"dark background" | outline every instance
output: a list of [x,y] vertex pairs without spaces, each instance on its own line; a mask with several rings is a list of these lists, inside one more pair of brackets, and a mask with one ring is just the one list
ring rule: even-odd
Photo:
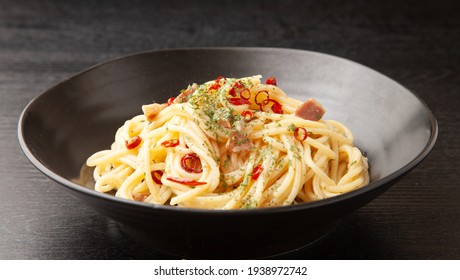
[[141,259],[172,258],[152,250],[122,232],[117,223],[91,210],[33,167],[21,152],[17,138],[17,124],[20,113],[29,101],[51,86],[94,64],[134,52],[170,48],[219,46],[249,46],[294,48],[322,52],[347,58],[373,68],[403,84],[425,101],[437,117],[439,124],[438,141],[430,155],[414,170],[382,196],[349,216],[321,242],[314,247],[286,258],[327,259],[460,259],[460,190],[458,179],[460,148],[459,112],[460,94],[460,1],[222,1],[44,1],[0,0],[0,259]]

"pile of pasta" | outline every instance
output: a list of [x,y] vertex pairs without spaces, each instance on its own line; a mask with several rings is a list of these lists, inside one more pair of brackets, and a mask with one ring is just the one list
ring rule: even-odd
[[177,96],[169,99],[167,103],[154,103],[142,106],[143,113],[128,120],[118,130],[110,149],[99,151],[88,158],[86,164],[94,169],[95,189],[100,192],[114,193],[117,197],[149,203],[182,207],[222,209],[256,208],[289,205],[322,199],[342,194],[368,184],[369,180],[367,159],[358,148],[354,146],[352,133],[345,125],[333,120],[323,120],[324,109],[314,98],[304,102],[291,98],[279,88],[275,77],[268,78],[264,85],[259,75],[245,78],[218,78],[200,85],[191,84]]

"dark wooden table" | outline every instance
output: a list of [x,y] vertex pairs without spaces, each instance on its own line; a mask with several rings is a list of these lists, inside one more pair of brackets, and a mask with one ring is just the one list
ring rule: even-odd
[[121,231],[117,223],[93,211],[33,167],[21,152],[17,138],[17,124],[20,113],[29,101],[54,84],[94,64],[123,55],[146,50],[184,47],[231,46],[283,47],[317,51],[344,57],[371,67],[396,80],[413,91],[429,105],[439,121],[439,134],[437,144],[426,160],[382,196],[350,215],[317,246],[287,258],[326,259],[460,259],[460,186],[459,182],[460,130],[460,1],[195,1],[71,1],[0,1],[0,259],[163,259],[172,257],[153,251]]

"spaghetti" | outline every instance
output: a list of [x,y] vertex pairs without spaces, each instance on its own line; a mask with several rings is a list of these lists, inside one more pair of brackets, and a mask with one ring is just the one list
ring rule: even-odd
[[270,77],[265,84],[261,83],[261,75],[237,79],[220,77],[200,85],[194,84],[164,104],[155,103],[142,106],[143,113],[128,120],[116,131],[115,140],[110,149],[97,152],[87,159],[87,165],[94,168],[95,189],[100,192],[114,192],[117,197],[157,204],[164,204],[182,207],[225,209],[255,208],[288,205],[331,197],[356,189],[369,183],[368,162],[359,149],[353,146],[353,135],[347,127],[337,121],[321,119],[325,109],[313,99],[304,102],[288,97],[277,85],[275,77]]

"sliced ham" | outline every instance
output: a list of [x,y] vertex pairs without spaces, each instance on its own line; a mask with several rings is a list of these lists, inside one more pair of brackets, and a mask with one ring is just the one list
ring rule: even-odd
[[193,84],[188,86],[186,90],[185,90],[181,93],[178,96],[175,100],[175,103],[183,103],[188,101],[188,96],[194,93],[197,87],[198,89],[198,84],[194,83]]
[[162,110],[168,106],[165,102],[164,104],[152,103],[154,104],[144,105],[142,106],[142,110],[144,114],[149,121],[153,120]]
[[233,131],[232,131],[227,143],[227,147],[229,151],[235,152],[250,151],[254,146],[253,144],[247,135],[247,134],[241,131],[237,130]]
[[304,119],[314,121],[319,121],[325,113],[325,110],[320,103],[318,103],[315,99],[311,98],[305,102],[295,111],[295,115]]
[[138,201],[142,201],[141,202],[145,200],[149,195],[150,194],[142,193],[135,193],[132,195],[134,200]]
[[231,122],[229,119],[223,118],[219,118],[217,121],[218,125],[222,127],[227,128],[227,129],[232,127]]

